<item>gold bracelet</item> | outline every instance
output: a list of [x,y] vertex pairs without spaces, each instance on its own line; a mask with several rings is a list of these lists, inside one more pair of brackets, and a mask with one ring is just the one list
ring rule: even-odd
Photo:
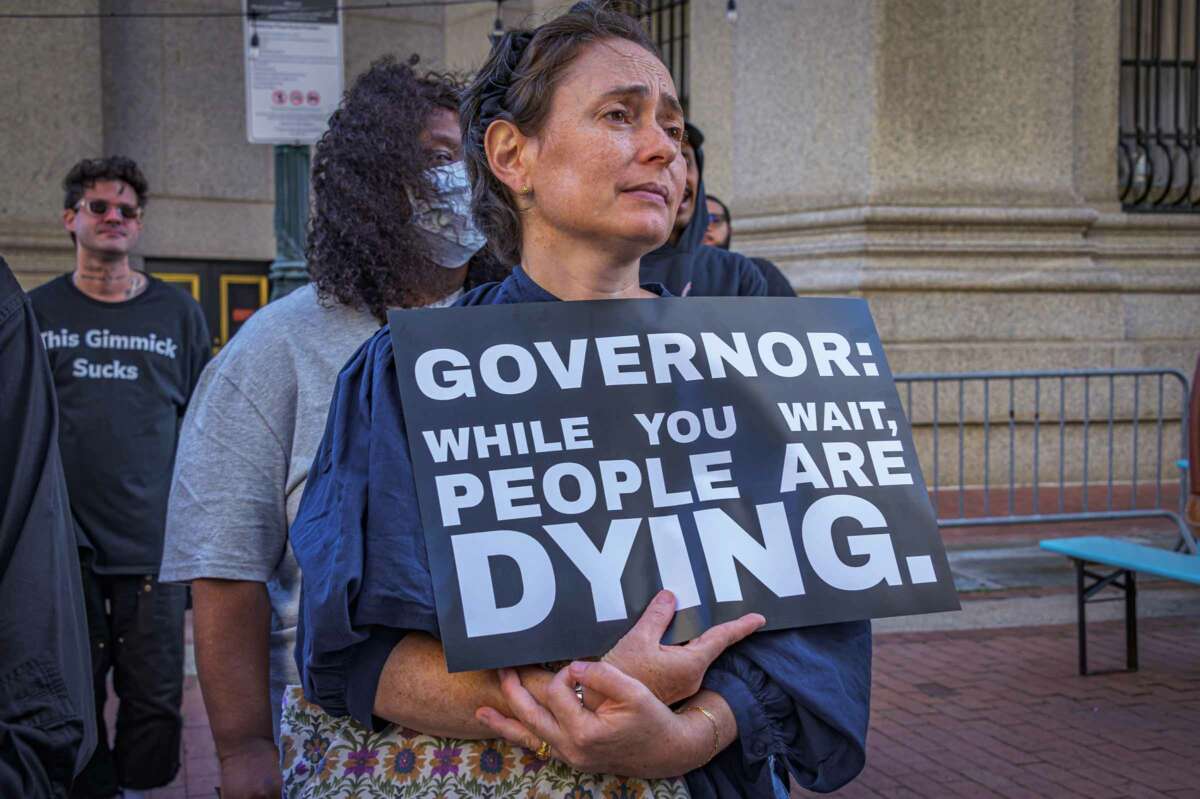
[[675,712],[678,714],[691,710],[697,711],[703,714],[708,720],[712,726],[713,738],[713,744],[712,749],[705,761],[706,763],[712,760],[720,750],[720,744],[719,727],[717,721],[712,713],[701,705],[689,705]]

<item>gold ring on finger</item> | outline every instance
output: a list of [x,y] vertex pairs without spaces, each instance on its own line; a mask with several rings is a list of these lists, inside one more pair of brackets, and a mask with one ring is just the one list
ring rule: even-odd
[[546,761],[549,759],[551,751],[551,746],[548,741],[542,740],[541,743],[534,753],[536,758],[541,761]]

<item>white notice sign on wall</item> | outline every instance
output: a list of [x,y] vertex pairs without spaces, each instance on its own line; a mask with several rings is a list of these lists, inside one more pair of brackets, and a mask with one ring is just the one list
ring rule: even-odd
[[328,118],[338,105],[343,87],[342,30],[336,0],[243,0],[243,8],[247,14],[244,25],[245,76],[248,141],[252,143],[288,144],[314,144],[326,129]]

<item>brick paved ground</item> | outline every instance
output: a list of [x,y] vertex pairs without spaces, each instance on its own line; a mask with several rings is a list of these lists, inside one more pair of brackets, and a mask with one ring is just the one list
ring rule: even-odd
[[[876,636],[868,768],[858,780],[838,794],[851,799],[934,797],[1037,797],[1111,799],[1122,797],[1199,797],[1200,759],[1195,757],[1195,738],[1200,728],[1200,614],[1189,617],[1140,620],[1141,672],[1080,676],[1076,674],[1074,625],[941,632],[899,632]],[[217,781],[216,757],[196,678],[189,677],[184,694],[184,767],[172,786],[150,793],[154,799],[213,798]],[[1121,623],[1101,623],[1088,626],[1092,668],[1121,667],[1125,643]]]
[[219,784],[219,771],[213,742],[198,683],[194,676],[188,676],[185,682],[183,748],[182,768],[170,786],[150,792],[151,799],[190,799],[197,797],[212,799],[216,796],[216,788]]
[[[1200,727],[1200,617],[1140,620],[1140,672],[1078,677],[1073,625],[928,633],[899,633],[876,636],[872,717],[867,767],[862,776],[838,795],[867,799],[878,797],[1093,797],[1200,797],[1200,761],[1195,756],[1196,735]],[[1089,654],[1092,668],[1120,667],[1124,653],[1121,623],[1100,623],[1089,626]]]
[[[1196,589],[1193,616],[1140,620],[1141,672],[1077,677],[1075,625],[882,634],[875,637],[874,688],[867,768],[859,779],[837,795],[847,797],[1065,797],[1200,797],[1200,760],[1194,753],[1200,726],[1200,593]],[[189,677],[184,690],[183,768],[171,786],[150,793],[154,799],[212,799],[219,781],[215,752],[196,678]],[[949,550],[1034,545],[1040,537],[1090,534],[1136,534],[1173,540],[1172,526],[1157,519],[1059,526],[950,528],[940,531]],[[1120,667],[1125,649],[1120,622],[1089,624],[1092,668]],[[1034,573],[1012,590],[967,593],[963,599],[1028,599],[1073,592],[1065,564],[1063,585]],[[964,495],[964,516],[983,516],[982,492],[969,490]],[[1176,494],[1157,498],[1143,485],[1135,504],[1142,508],[1173,501]],[[944,515],[958,515],[958,497],[950,490],[936,497]],[[1020,490],[1015,497],[1016,513],[1033,510],[1032,491]],[[1082,494],[1074,487],[1062,498],[1066,510],[1082,509]],[[1038,498],[1043,509],[1057,508],[1059,498],[1053,489],[1044,489]],[[1134,504],[1127,488],[1115,487],[1114,506],[1127,507]],[[1094,488],[1088,507],[1103,507],[1108,501],[1102,489]],[[994,495],[992,513],[1007,512],[1007,497]],[[797,790],[793,797],[813,796]]]
[[[868,766],[863,775],[838,795],[858,799],[922,797],[1092,797],[1200,797],[1200,760],[1195,757],[1196,734],[1200,729],[1200,595],[1197,591],[1197,616],[1140,620],[1141,671],[1079,678],[1076,673],[1075,631],[1072,625],[927,633],[889,633],[875,638],[874,690]],[[216,762],[198,685],[189,677],[185,697],[184,768],[173,786],[153,792],[155,799],[212,798],[217,781]],[[1090,625],[1090,652],[1093,668],[1120,667],[1124,640],[1120,622]]]

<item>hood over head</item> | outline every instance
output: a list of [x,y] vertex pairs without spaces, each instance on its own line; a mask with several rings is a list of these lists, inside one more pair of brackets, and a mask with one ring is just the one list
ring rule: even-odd
[[690,283],[691,261],[695,252],[701,245],[707,225],[707,214],[699,212],[706,207],[703,176],[704,157],[703,152],[704,134],[690,122],[684,124],[688,139],[694,150],[699,176],[693,203],[694,212],[690,221],[675,244],[668,242],[644,256],[641,261],[641,282],[660,282],[677,296],[682,294],[686,286]]
[[662,283],[674,296],[727,296],[760,295],[765,293],[765,283],[755,266],[744,256],[702,244],[708,218],[703,176],[703,133],[691,123],[686,123],[687,136],[694,149],[699,176],[694,201],[695,213],[675,244],[667,243],[642,257],[640,273],[642,283]]

